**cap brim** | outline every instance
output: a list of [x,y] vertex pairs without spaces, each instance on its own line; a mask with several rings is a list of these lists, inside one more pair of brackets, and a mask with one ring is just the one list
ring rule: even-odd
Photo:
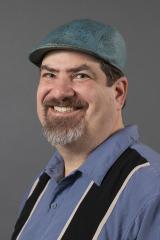
[[71,50],[80,52],[88,54],[94,57],[95,57],[105,60],[103,61],[107,61],[97,54],[96,54],[93,52],[87,49],[82,49],[77,47],[69,46],[49,46],[51,47],[40,48],[33,50],[29,55],[29,60],[34,64],[39,67],[40,67],[43,59],[46,54],[52,51],[57,50]]

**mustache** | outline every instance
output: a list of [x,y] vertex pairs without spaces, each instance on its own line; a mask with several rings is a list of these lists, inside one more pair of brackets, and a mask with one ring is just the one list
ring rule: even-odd
[[85,101],[76,97],[66,97],[68,98],[60,99],[61,100],[53,98],[48,100],[44,100],[43,105],[45,108],[57,106],[60,107],[71,107],[77,109],[84,108],[88,108],[89,104]]

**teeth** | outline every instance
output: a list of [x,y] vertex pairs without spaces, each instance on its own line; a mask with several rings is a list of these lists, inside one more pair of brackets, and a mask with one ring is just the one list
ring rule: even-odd
[[62,107],[54,106],[54,110],[60,112],[70,112],[74,110],[72,107]]

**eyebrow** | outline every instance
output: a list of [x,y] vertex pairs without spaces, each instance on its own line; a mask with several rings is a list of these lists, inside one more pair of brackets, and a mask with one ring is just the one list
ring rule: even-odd
[[57,72],[59,71],[47,65],[41,65],[40,69],[40,73],[42,70],[46,70],[50,72]]
[[[86,64],[82,64],[82,65],[75,67],[67,69],[66,71],[70,73],[74,73],[79,72],[83,70],[87,70],[90,71],[95,77],[95,74],[90,67]],[[47,65],[42,65],[40,68],[40,73],[42,70],[46,70],[50,72],[59,72],[59,70],[54,68]]]

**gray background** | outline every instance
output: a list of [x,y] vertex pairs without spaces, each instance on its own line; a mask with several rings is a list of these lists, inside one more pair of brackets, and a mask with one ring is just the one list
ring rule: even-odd
[[6,240],[10,238],[11,233],[16,217],[19,205],[24,192],[35,176],[45,165],[48,161],[51,155],[53,150],[42,136],[41,132],[41,128],[36,115],[36,103],[35,98],[38,81],[38,69],[31,65],[27,59],[28,52],[39,42],[39,40],[53,28],[67,21],[77,18],[91,18],[115,25],[122,33],[126,40],[128,48],[128,63],[126,67],[126,73],[129,79],[129,94],[124,114],[126,124],[136,123],[139,127],[142,141],[146,143],[158,151],[160,151],[160,142],[159,125],[160,121],[159,98],[159,94],[160,82],[159,84],[160,56],[160,16],[159,11],[160,5],[158,0],[117,1],[89,0],[62,0],[55,1],[43,0],[13,0],[1,0],[0,7],[0,105],[0,158],[1,162],[0,173],[1,192],[0,201],[0,224],[1,228],[0,233],[0,239]]

